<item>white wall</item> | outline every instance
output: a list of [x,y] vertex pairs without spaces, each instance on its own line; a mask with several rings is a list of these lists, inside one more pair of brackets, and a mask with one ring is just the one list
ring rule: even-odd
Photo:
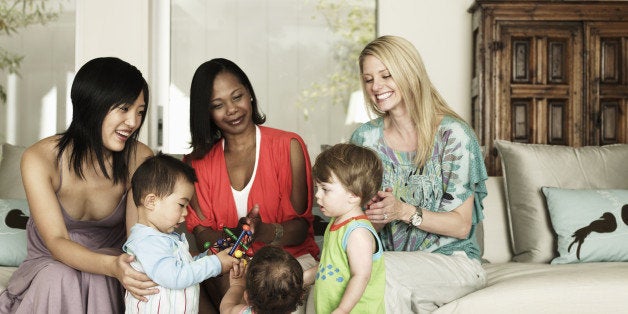
[[[150,87],[151,83],[150,62],[151,40],[149,23],[151,14],[149,0],[110,0],[106,1],[76,1],[76,31],[75,54],[75,67],[77,71],[85,63],[93,58],[109,56],[117,57],[135,66],[140,70]],[[139,139],[147,143],[149,127],[143,127]],[[150,116],[146,121],[151,121]]]
[[77,70],[86,62],[96,57],[113,56],[124,60],[136,66],[145,76],[149,68],[149,41],[150,37],[149,28],[149,0],[110,0],[106,1],[76,1],[76,41],[75,64]]
[[404,37],[413,43],[417,48],[422,57],[431,79],[436,87],[452,108],[466,120],[470,123],[471,117],[470,86],[471,82],[472,46],[471,15],[466,11],[472,4],[474,0],[379,0],[378,29],[378,35],[396,35]]

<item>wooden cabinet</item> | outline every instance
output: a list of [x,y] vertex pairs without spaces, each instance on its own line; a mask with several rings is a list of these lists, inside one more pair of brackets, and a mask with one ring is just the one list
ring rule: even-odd
[[473,15],[473,37],[472,124],[486,153],[486,164],[489,175],[501,175],[501,165],[493,143],[496,138],[519,142],[574,146],[599,145],[628,142],[628,1],[500,1],[477,0],[469,10]]

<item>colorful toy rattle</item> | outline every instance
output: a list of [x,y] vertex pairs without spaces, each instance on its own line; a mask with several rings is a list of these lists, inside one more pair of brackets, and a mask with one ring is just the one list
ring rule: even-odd
[[[247,240],[251,239],[252,233],[250,229],[249,225],[245,224],[242,227],[242,231],[240,235],[237,239],[235,243],[232,247],[229,253],[229,255],[233,256],[236,251],[236,250],[240,251],[239,256],[235,256],[236,258],[240,258],[242,257],[242,253],[243,252],[238,249],[240,246],[245,250],[249,249],[243,242],[243,241],[246,236]],[[251,241],[246,241],[249,242]]]
[[232,231],[226,227],[222,226],[223,232],[228,236],[222,239],[218,239],[214,245],[209,242],[204,242],[204,248],[210,250],[213,254],[217,254],[218,252],[223,250],[231,246],[229,253],[229,255],[238,258],[242,258],[246,252],[247,256],[251,257],[255,254],[250,246],[252,243],[252,232],[248,224],[242,224],[242,231],[237,238]]

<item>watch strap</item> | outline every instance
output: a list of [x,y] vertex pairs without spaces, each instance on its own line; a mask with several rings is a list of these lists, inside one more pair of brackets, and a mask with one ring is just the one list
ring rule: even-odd
[[415,206],[416,212],[416,214],[417,212],[419,216],[422,217],[423,212],[421,207],[419,206]]
[[273,223],[274,227],[275,227],[274,232],[274,238],[272,242],[269,244],[274,245],[279,245],[280,242],[282,237],[283,237],[284,230],[282,225],[278,223]]

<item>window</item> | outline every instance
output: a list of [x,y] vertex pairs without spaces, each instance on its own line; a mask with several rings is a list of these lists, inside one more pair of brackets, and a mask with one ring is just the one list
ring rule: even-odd
[[154,84],[153,91],[160,86],[164,86],[160,92],[167,88],[167,95],[151,103],[160,105],[160,119],[163,130],[157,133],[163,136],[155,143],[167,153],[189,153],[189,90],[193,73],[200,64],[213,58],[222,57],[234,61],[246,72],[254,87],[261,109],[267,116],[267,126],[296,132],[303,137],[312,156],[318,154],[322,145],[346,141],[357,125],[353,119],[347,119],[346,115],[351,93],[360,88],[358,79],[357,54],[364,45],[375,37],[375,18],[376,0],[355,0],[351,1],[333,0],[301,1],[283,0],[251,1],[241,0],[214,0],[210,1],[170,1],[170,56],[162,60],[170,60],[169,73],[169,83],[163,84],[164,76],[157,76],[162,83]]
[[[71,120],[72,107],[69,95],[74,74],[75,50],[75,0],[48,0],[42,10],[41,3],[36,2],[34,7],[26,6],[26,12],[35,14],[35,8],[39,9],[43,16],[53,12],[55,17],[46,20],[45,25],[35,22],[26,27],[17,27],[15,32],[8,35],[2,30],[0,37],[0,54],[8,53],[23,56],[17,74],[9,74],[7,69],[1,69],[0,84],[4,87],[6,94],[6,102],[0,101],[0,144],[5,142],[18,145],[30,145],[40,139],[65,130]],[[10,7],[13,14],[21,14],[21,4]]]

